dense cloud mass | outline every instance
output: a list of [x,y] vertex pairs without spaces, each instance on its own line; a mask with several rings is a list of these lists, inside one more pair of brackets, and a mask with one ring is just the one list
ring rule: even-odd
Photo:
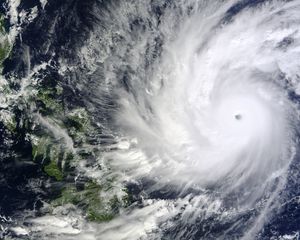
[[[77,5],[68,21],[75,37],[82,30],[77,42],[70,36],[70,41],[57,40],[41,45],[56,64],[57,72],[66,86],[78,96],[81,107],[86,107],[94,123],[95,139],[92,145],[84,144],[79,148],[72,136],[58,128],[56,122],[36,113],[35,118],[58,139],[63,139],[67,149],[71,149],[73,155],[79,154],[84,149],[97,149],[92,162],[87,159],[80,159],[74,166],[80,174],[99,182],[114,181],[114,186],[100,196],[106,199],[109,194],[125,199],[120,189],[125,188],[131,199],[129,204],[118,208],[118,213],[108,222],[89,222],[81,208],[70,204],[57,207],[53,212],[28,217],[24,222],[20,221],[12,230],[18,236],[30,236],[34,239],[101,239],[110,240],[125,239],[298,239],[297,218],[299,211],[294,204],[299,195],[297,180],[299,123],[300,67],[300,1],[261,1],[250,0],[212,1],[196,0],[162,1],[156,0],[130,1],[95,1],[88,6]],[[45,13],[55,7],[51,2],[41,1]],[[13,0],[8,3],[9,15],[13,20]],[[60,14],[66,14],[57,11],[53,21],[61,21]],[[46,20],[37,16],[38,27]],[[76,106],[75,100],[70,97],[69,102]],[[55,23],[50,29],[57,32]]]

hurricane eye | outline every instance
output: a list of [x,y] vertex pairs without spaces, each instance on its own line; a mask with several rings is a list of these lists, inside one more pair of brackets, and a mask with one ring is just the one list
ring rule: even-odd
[[242,119],[242,115],[241,114],[237,114],[234,116],[236,120],[241,120]]

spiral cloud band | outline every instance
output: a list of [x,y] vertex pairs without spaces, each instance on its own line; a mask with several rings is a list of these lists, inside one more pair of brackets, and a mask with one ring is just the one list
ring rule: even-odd
[[[298,105],[293,98],[299,92],[299,29],[298,31],[300,2],[268,1],[254,6],[245,4],[245,9],[241,3],[239,11],[234,11],[238,3],[199,3],[199,1],[183,2],[178,7],[184,11],[190,6],[193,11],[174,17],[171,10],[161,17],[160,34],[166,35],[161,45],[161,53],[148,69],[141,68],[135,61],[140,58],[139,54],[145,40],[149,45],[154,44],[147,33],[145,39],[141,38],[129,60],[135,72],[135,76],[126,80],[126,84],[119,87],[116,94],[122,109],[115,114],[116,123],[121,130],[119,150],[109,153],[109,164],[122,171],[125,180],[132,179],[144,179],[155,182],[146,192],[150,193],[166,188],[179,192],[179,196],[186,196],[192,188],[201,195],[210,191],[210,201],[221,201],[221,206],[226,203],[240,211],[256,206],[261,200],[266,202],[260,216],[244,236],[247,238],[261,227],[268,210],[285,183],[287,171],[297,152],[297,141]],[[202,206],[195,204],[195,211]],[[175,18],[176,27],[170,21]]]

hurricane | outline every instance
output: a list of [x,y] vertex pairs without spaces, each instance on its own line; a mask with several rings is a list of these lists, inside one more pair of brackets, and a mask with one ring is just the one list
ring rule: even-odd
[[[52,178],[46,189],[65,189],[55,197],[43,198],[41,208],[18,213],[7,235],[22,239],[29,236],[33,239],[97,239],[101,240],[184,239],[194,240],[203,239],[274,239],[299,239],[299,182],[300,44],[300,1],[266,0],[241,0],[217,1],[195,0],[91,1],[82,7],[64,8],[72,12],[69,20],[58,23],[61,16],[68,13],[50,12],[57,7],[53,1],[41,1],[42,7],[35,20],[29,17],[28,26],[23,33],[13,21],[13,1],[9,0],[6,7],[11,10],[7,13],[12,29],[8,36],[15,38],[35,28],[41,29],[46,18],[41,14],[54,15],[38,51],[35,44],[25,40],[15,45],[20,47],[26,72],[21,81],[12,72],[16,71],[12,62],[7,62],[5,78],[12,82],[17,81],[22,85],[12,95],[31,99],[34,93],[32,86],[55,72],[67,97],[63,102],[70,105],[64,111],[70,122],[63,121],[61,114],[51,115],[42,111],[38,104],[28,107],[29,117],[35,123],[33,129],[42,129],[62,146],[60,151],[70,152],[75,160],[69,164],[68,157],[58,160],[63,175],[47,171],[51,165],[44,166],[46,152],[40,164]],[[115,203],[112,217],[99,217],[91,209]],[[55,34],[73,21],[74,26],[61,31],[71,38],[70,42],[54,38]],[[100,190],[90,183],[84,185],[84,191],[75,184],[90,179],[101,186]],[[42,50],[49,59],[45,62],[36,60]],[[66,1],[66,6],[78,6],[78,1]],[[78,125],[88,128],[89,133],[83,136],[78,133],[84,131]],[[91,188],[101,199],[100,204],[91,193]],[[57,180],[63,179],[65,185],[55,183],[53,177]],[[74,174],[63,167],[71,165]],[[38,142],[38,138],[30,136],[31,142]],[[86,111],[73,110],[75,105]],[[12,51],[13,58],[19,52]],[[76,188],[65,188],[73,184]],[[54,95],[59,98],[58,89]],[[68,130],[71,125],[76,130]]]

